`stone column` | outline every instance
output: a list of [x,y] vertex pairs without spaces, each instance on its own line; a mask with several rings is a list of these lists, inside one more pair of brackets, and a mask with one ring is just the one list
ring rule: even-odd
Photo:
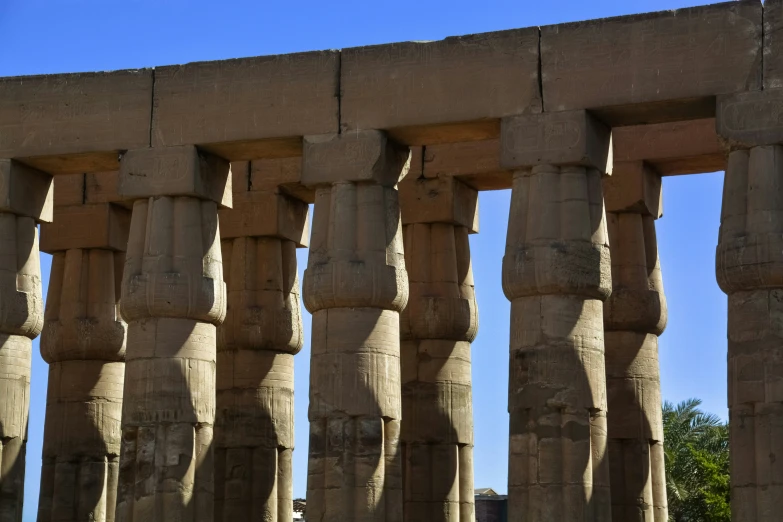
[[293,520],[292,454],[294,446],[294,402],[293,357],[301,349],[303,341],[296,257],[296,248],[307,244],[309,232],[307,225],[308,204],[277,191],[277,186],[249,188],[250,163],[232,163],[234,195],[232,209],[220,210],[223,261],[228,292],[226,321],[218,329],[217,380],[217,406],[215,430],[215,520],[229,522],[259,521],[286,522]]
[[606,205],[612,265],[612,294],[604,306],[608,416],[609,456],[612,491],[612,515],[615,522],[637,521],[668,522],[658,350],[658,337],[665,328],[667,316],[654,221],[661,216],[661,176],[644,162],[615,163],[612,175],[605,177],[603,185]]
[[52,221],[52,177],[11,160],[0,160],[0,522],[21,522],[24,490],[25,454],[29,407],[32,341],[41,331],[43,323],[43,312],[37,222]]
[[73,181],[85,192],[85,175],[55,177],[55,199],[54,222],[41,226],[41,250],[53,255],[40,353],[49,365],[49,373],[38,522],[114,521],[121,438],[120,425],[124,368],[126,325],[119,316],[120,285],[130,218],[130,210],[109,203],[61,205],[60,190]]
[[188,146],[128,151],[121,160],[119,195],[134,201],[122,286],[121,312],[128,325],[122,428],[122,447],[116,519],[121,522],[213,521],[213,432],[215,409],[216,326],[223,321],[226,308],[217,213],[219,205],[230,205],[231,194],[228,162]]
[[399,313],[406,307],[409,285],[405,269],[400,214],[396,184],[408,172],[410,152],[377,131],[364,131],[305,138],[302,183],[317,187],[310,255],[304,279],[304,304],[313,315],[309,418],[310,428],[307,505],[307,518],[323,522],[400,522],[402,518],[402,478],[399,445],[401,405]]
[[778,108],[783,100],[783,91],[778,88],[719,99],[717,128],[730,148],[725,176],[719,241],[716,253],[716,269],[718,284],[728,295],[728,397],[730,428],[731,487],[732,521],[770,522],[779,520],[783,509],[783,419],[783,325],[780,318],[783,313],[783,145],[783,128],[780,124]]
[[509,522],[604,522],[611,519],[606,421],[607,403],[604,359],[603,302],[611,292],[609,250],[601,184],[609,147],[609,130],[584,111],[512,117],[502,121],[502,166],[515,170],[503,275],[503,290],[511,302],[511,341],[509,388],[510,436],[509,477]]
[[478,315],[474,289],[468,234],[478,232],[478,192],[453,178],[407,179],[400,185],[405,258],[410,281],[410,300],[401,317],[402,418],[401,437],[404,495],[404,521],[409,522],[474,522],[473,437],[470,348],[478,329]]

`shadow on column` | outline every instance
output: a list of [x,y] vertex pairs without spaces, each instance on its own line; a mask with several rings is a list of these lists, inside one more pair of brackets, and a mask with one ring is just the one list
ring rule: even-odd
[[[293,503],[291,485],[293,437],[285,432],[293,429],[293,381],[288,388],[270,386],[268,380],[276,379],[275,374],[281,374],[281,359],[289,359],[291,369],[293,365],[293,355],[259,351],[241,350],[232,353],[240,359],[232,364],[240,365],[243,357],[252,357],[253,365],[246,370],[253,379],[218,391],[218,407],[223,409],[217,412],[215,435],[215,480],[217,487],[215,493],[215,520],[230,522],[271,521],[275,522],[292,520]],[[218,372],[235,371],[242,374],[242,368],[223,368],[224,363],[233,363],[225,359],[226,351],[218,354]],[[266,407],[259,406],[260,400],[264,402]]]
[[[386,364],[398,364],[397,342],[379,343],[385,331],[399,332],[397,321],[388,322],[384,320],[397,313],[386,310],[363,308],[359,309],[333,309],[316,312],[313,317],[313,362],[310,376],[320,384],[311,388],[308,481],[308,511],[324,522],[363,521],[401,522],[403,507],[402,484],[402,465],[400,447],[400,419],[384,416],[382,412],[394,409],[389,403],[400,399],[386,394],[384,390],[400,389],[399,374]],[[320,331],[318,323],[325,320],[325,313],[359,314],[361,320],[351,321],[344,317],[334,320],[343,335],[339,342],[328,346],[343,349],[339,352],[330,354],[325,345],[316,343],[319,333],[329,331],[325,324]],[[378,312],[378,321],[367,321],[367,315]],[[329,397],[334,397],[340,404],[332,404]],[[352,332],[343,332],[347,326]]]
[[43,307],[36,221],[31,218],[0,212],[0,520],[13,522],[21,521],[23,505],[26,449],[28,423],[32,348],[32,340],[40,333],[43,322]]
[[[409,421],[416,424],[403,427],[416,435],[407,437],[411,440],[402,445],[403,479],[403,489],[406,493],[404,511],[405,522],[464,521],[473,520],[473,471],[472,446],[462,442],[454,423],[460,419],[472,422],[471,394],[469,385],[465,392],[448,397],[438,393],[438,386],[434,383],[416,381],[405,383],[403,387],[403,402],[408,404],[403,408],[415,416]],[[414,366],[422,362],[433,363],[426,368],[433,375],[443,371],[451,354],[441,354],[436,358],[420,352],[416,355],[419,361],[409,363]],[[458,408],[450,409],[455,405],[463,405],[463,415],[458,415]],[[470,343],[452,342],[453,345],[464,344],[470,350]],[[451,392],[457,391],[458,387],[452,387]],[[434,341],[441,344],[449,341]],[[448,404],[439,404],[445,399]]]
[[[103,432],[98,429],[104,415],[113,415],[112,411],[103,408],[108,404],[96,399],[87,407],[78,397],[75,401],[50,401],[47,406],[40,494],[38,517],[38,522],[94,520],[98,522],[113,520],[115,506],[119,465],[119,456],[114,448],[108,446],[105,438],[119,439],[119,431]],[[84,390],[94,390],[101,380],[101,367],[105,362],[89,360],[52,363],[49,380],[49,398],[55,397],[61,390],[75,389]],[[95,458],[100,455],[105,456],[103,462]],[[110,419],[118,424],[119,419]]]
[[[169,322],[158,326],[158,333],[148,351],[166,351],[165,357],[145,358],[129,350],[127,354],[119,485],[117,504],[117,520],[136,522],[174,520],[189,521],[211,521],[213,517],[213,458],[212,437],[214,413],[214,363],[206,359],[197,359],[187,352],[199,350],[198,344],[205,341],[209,350],[209,337],[199,330],[214,326],[185,319],[156,319],[149,322]],[[129,324],[128,347],[156,333],[144,330],[150,327],[147,320]]]

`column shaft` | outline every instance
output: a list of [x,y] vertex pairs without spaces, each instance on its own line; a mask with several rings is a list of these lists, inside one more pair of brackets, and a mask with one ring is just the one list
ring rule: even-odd
[[0,160],[0,522],[22,522],[26,447],[29,407],[32,341],[41,331],[43,324],[43,312],[37,220],[51,221],[51,177],[8,160]]
[[604,308],[608,405],[609,452],[611,472],[613,520],[617,522],[632,520],[651,522],[667,522],[666,482],[664,462],[662,411],[658,357],[658,336],[665,327],[667,312],[657,251],[654,218],[648,215],[611,212],[608,217],[612,262],[613,291]]
[[[503,289],[511,304],[511,320],[509,398],[510,426],[509,474],[509,521],[575,522],[604,522],[612,518],[607,451],[607,406],[604,358],[603,302],[611,292],[609,251],[601,183],[608,147],[608,131],[583,111],[516,117],[503,123],[504,164],[521,168],[514,175],[506,250],[503,262]],[[535,135],[541,135],[536,151],[529,149]]]
[[[110,203],[88,204],[87,177],[92,175],[59,175],[54,182],[54,223],[41,225],[41,250],[53,255],[41,343],[41,355],[50,366],[43,448],[43,464],[38,509],[38,522],[114,521],[119,466],[126,327],[119,315],[120,286],[130,218],[130,210]],[[116,186],[117,172],[100,173],[100,180],[109,186]],[[103,199],[116,200],[118,194],[106,191],[102,195]],[[78,201],[68,197],[75,193],[80,196]]]
[[101,249],[76,249],[54,253],[41,346],[42,356],[50,364],[44,437],[43,464],[38,514],[38,522],[94,521],[101,522],[114,520],[120,453],[122,393],[124,375],[125,325],[118,315],[119,281],[124,253]]
[[409,522],[471,522],[475,520],[473,470],[473,425],[470,344],[478,332],[478,319],[468,237],[469,232],[477,230],[477,192],[449,178],[441,180],[406,180],[401,186],[405,259],[410,281],[410,299],[401,317],[402,416],[401,441],[404,481],[404,521]]
[[[242,192],[248,183],[236,183],[240,165],[234,165],[234,209],[221,211],[222,249],[228,295],[226,320],[218,329],[217,378],[217,406],[215,430],[215,520],[229,522],[274,521],[287,522],[293,519],[293,499],[291,462],[294,445],[294,356],[301,348],[303,341],[296,259],[296,246],[305,243],[307,204],[273,192]],[[257,208],[268,214],[286,216],[286,223],[277,223],[268,231],[250,230],[259,226]],[[285,237],[285,231],[298,231],[297,241]]]
[[[128,332],[122,424],[122,442],[117,512],[117,521],[212,521],[214,508],[213,435],[215,400],[216,327],[223,321],[226,308],[217,213],[219,198],[208,192],[216,186],[229,188],[227,163],[199,152],[193,147],[177,147],[169,149],[147,149],[127,152],[121,162],[120,194],[134,200],[127,253],[122,282],[121,312],[128,325]],[[189,182],[193,188],[186,190],[182,187]]]
[[399,446],[401,406],[399,313],[406,305],[408,293],[396,182],[408,172],[409,151],[388,141],[381,132],[368,131],[305,140],[303,181],[317,187],[310,255],[304,281],[304,303],[313,315],[313,324],[309,418],[310,424],[307,507],[307,517],[324,522],[400,522],[402,518],[402,478]]
[[783,326],[778,319],[783,309],[783,177],[783,146],[771,145],[731,152],[725,176],[720,234],[716,258],[717,279],[721,289],[728,294],[728,399],[730,424],[731,488],[732,520],[768,522],[779,519],[783,504],[783,462],[776,457],[783,448],[783,389],[780,385],[782,373],[780,362],[783,358]]

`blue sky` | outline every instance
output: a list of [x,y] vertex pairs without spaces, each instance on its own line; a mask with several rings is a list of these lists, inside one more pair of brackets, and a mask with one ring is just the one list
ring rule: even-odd
[[[685,0],[615,0],[503,1],[425,0],[317,2],[172,0],[0,0],[0,76],[146,67],[196,61],[346,47],[406,40],[434,40],[447,36],[692,6],[704,3]],[[669,178],[664,181],[664,218],[658,222],[659,246],[669,307],[669,325],[660,342],[663,398],[673,401],[701,397],[707,410],[726,416],[726,300],[714,280],[714,254],[719,223],[722,173]],[[508,415],[506,411],[509,305],[501,290],[500,273],[510,196],[509,190],[480,194],[481,233],[471,238],[481,326],[473,348],[476,486],[506,491]],[[35,521],[46,390],[47,367],[36,351],[34,359],[27,474],[25,522]],[[294,457],[294,496],[305,495],[307,438],[308,339],[296,362],[296,398],[297,448]],[[43,283],[48,285],[49,255],[42,256]],[[306,251],[299,251],[300,270],[306,263]],[[306,331],[309,335],[309,314],[305,314]]]

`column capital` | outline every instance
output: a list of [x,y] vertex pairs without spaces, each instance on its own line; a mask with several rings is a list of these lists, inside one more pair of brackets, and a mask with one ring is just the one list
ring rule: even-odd
[[305,136],[304,143],[301,182],[306,186],[328,185],[340,182],[374,182],[385,187],[394,187],[409,172],[411,155],[409,147],[393,142],[384,132],[376,130],[354,131],[343,134],[332,134]]
[[479,229],[478,222],[478,192],[471,187],[452,177],[422,178],[407,178],[400,183],[399,188],[400,206],[402,210],[402,225],[425,223],[442,223],[465,227],[472,233],[477,233]]
[[501,166],[506,169],[525,169],[542,165],[577,165],[597,169],[603,172],[611,172],[610,135],[611,129],[585,110],[572,111],[521,115],[506,117],[501,121]]
[[32,218],[39,222],[52,222],[53,192],[52,176],[46,173],[23,164],[17,161],[8,159],[0,159],[0,212],[8,212],[19,216]]
[[192,145],[170,147],[129,150],[121,157],[118,193],[123,200],[133,200],[163,196],[189,196],[212,201],[223,207],[232,207],[232,189],[230,165],[227,160],[199,149]]
[[783,88],[761,90],[718,96],[716,110],[716,131],[724,146],[730,150],[745,149],[757,146],[771,145],[783,143]]
[[629,161],[614,163],[612,174],[603,178],[602,182],[606,212],[621,213],[637,213],[658,219],[663,215],[662,194],[662,182],[660,174],[649,164],[644,161]]
[[668,316],[657,245],[654,217],[637,213],[619,213],[609,212],[607,218],[611,258],[612,293],[605,303],[604,310],[604,326],[606,331],[632,331],[660,335],[665,328]]

